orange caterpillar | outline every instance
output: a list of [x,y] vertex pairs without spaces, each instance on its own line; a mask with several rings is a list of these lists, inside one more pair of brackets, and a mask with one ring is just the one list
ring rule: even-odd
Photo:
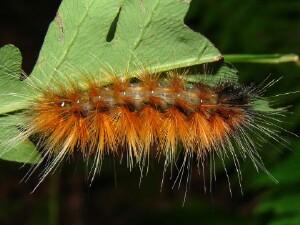
[[187,82],[176,72],[169,72],[167,79],[162,79],[160,75],[144,72],[136,81],[114,77],[111,85],[102,85],[96,78],[90,78],[82,85],[70,81],[65,85],[57,84],[55,89],[51,88],[39,90],[40,94],[31,104],[24,114],[25,121],[24,130],[21,134],[22,137],[37,137],[36,143],[43,152],[43,159],[51,159],[43,175],[42,180],[51,171],[67,156],[72,155],[75,151],[80,151],[86,159],[94,158],[93,175],[99,169],[103,156],[110,154],[119,157],[126,154],[128,164],[130,168],[137,164],[144,167],[150,155],[164,157],[166,166],[174,166],[177,156],[180,151],[187,157],[192,158],[194,155],[201,164],[212,154],[217,155],[222,161],[229,156],[233,159],[239,175],[239,156],[250,158],[256,167],[264,168],[256,147],[255,141],[252,137],[253,133],[261,139],[268,137],[279,139],[278,131],[272,123],[264,122],[280,112],[262,112],[254,108],[253,103],[260,99],[262,90],[252,87],[247,88],[226,82],[221,82],[215,86],[210,86],[203,83],[192,84]]

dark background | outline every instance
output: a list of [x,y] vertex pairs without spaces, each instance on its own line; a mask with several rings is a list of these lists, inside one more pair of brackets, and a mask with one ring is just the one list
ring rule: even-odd
[[[101,173],[90,187],[86,177],[86,172],[80,160],[66,164],[57,173],[46,180],[34,194],[30,193],[37,181],[34,176],[28,183],[19,183],[28,168],[16,163],[0,161],[0,225],[11,225],[24,224],[28,225],[51,224],[79,225],[86,224],[151,224],[155,225],[172,224],[241,224],[300,225],[300,141],[291,135],[283,134],[290,143],[292,151],[281,147],[263,146],[261,153],[270,172],[280,181],[276,185],[269,177],[262,173],[257,174],[249,161],[243,163],[243,184],[244,194],[241,193],[233,167],[229,165],[229,175],[231,179],[233,196],[231,197],[228,190],[226,177],[222,169],[217,171],[217,180],[214,184],[211,192],[204,193],[202,179],[194,171],[184,208],[182,205],[185,193],[184,184],[180,189],[172,188],[173,181],[166,179],[161,192],[160,188],[162,165],[153,162],[149,172],[139,187],[139,171],[135,170],[130,173],[125,165],[121,166],[110,158],[105,161]],[[194,0],[185,21],[193,29],[205,35],[224,53],[300,53],[300,1],[224,0]],[[36,60],[49,24],[54,17],[60,2],[56,0],[38,1],[30,0],[2,0],[0,4],[0,46],[11,43],[20,48],[23,56],[23,68],[29,75]],[[268,95],[300,90],[300,67],[293,64],[269,65],[235,64],[240,71],[240,79],[242,83],[259,82],[271,73],[272,78],[284,77],[279,83],[268,91]],[[291,105],[290,111],[287,115],[284,127],[298,134],[300,125],[300,101],[299,94],[282,96],[276,99],[278,105]]]

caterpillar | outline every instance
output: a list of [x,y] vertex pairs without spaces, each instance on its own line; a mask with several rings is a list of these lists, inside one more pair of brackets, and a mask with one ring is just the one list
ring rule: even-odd
[[76,82],[70,78],[62,81],[55,81],[51,85],[34,88],[36,93],[22,113],[21,134],[11,141],[15,143],[28,138],[33,139],[42,155],[42,159],[38,166],[46,161],[47,165],[41,175],[40,182],[66,158],[78,152],[82,154],[83,158],[87,161],[93,161],[91,171],[92,179],[100,169],[103,158],[107,155],[121,159],[125,155],[129,169],[137,165],[142,169],[148,165],[149,157],[164,158],[164,168],[177,166],[178,155],[183,153],[184,159],[179,171],[181,177],[185,167],[189,167],[190,160],[195,158],[197,163],[203,165],[212,157],[218,156],[226,171],[225,159],[231,157],[241,180],[240,159],[249,158],[257,169],[262,169],[267,172],[257,149],[258,143],[267,139],[282,140],[279,134],[281,129],[276,123],[275,117],[285,112],[283,108],[266,111],[256,108],[257,103],[264,102],[263,94],[266,88],[274,84],[274,81],[260,86],[250,86],[246,87],[229,81],[221,81],[214,85],[209,85],[204,82],[190,83],[185,78],[185,73],[177,71],[170,71],[165,74],[142,71],[135,80],[124,77],[109,75],[111,82],[103,83],[95,76],[86,75],[82,82]]

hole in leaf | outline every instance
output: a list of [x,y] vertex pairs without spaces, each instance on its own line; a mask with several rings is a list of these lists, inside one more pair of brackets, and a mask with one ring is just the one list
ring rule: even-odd
[[107,34],[106,39],[107,42],[111,42],[114,38],[116,30],[117,25],[119,18],[120,13],[122,9],[122,7],[120,7],[118,12],[116,16],[112,22],[109,30]]

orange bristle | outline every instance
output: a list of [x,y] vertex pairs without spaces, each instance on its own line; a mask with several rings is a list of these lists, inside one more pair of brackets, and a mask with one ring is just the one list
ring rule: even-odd
[[[141,145],[140,145],[138,133],[140,124],[139,119],[136,112],[130,112],[128,108],[122,107],[117,107],[112,113],[114,122],[116,127],[117,144],[120,148],[122,150],[126,149],[127,151],[129,162],[130,167],[132,166],[133,160],[138,159],[140,155],[139,152]],[[121,154],[123,153],[122,151]]]
[[154,148],[160,146],[160,136],[161,126],[163,122],[163,119],[161,113],[154,108],[149,106],[147,106],[143,108],[139,114],[141,127],[140,126],[139,135],[140,141],[142,146],[141,147],[141,156],[144,161],[145,157],[149,157],[150,152],[151,148]]
[[230,128],[229,126],[223,118],[219,115],[215,114],[210,118],[211,130],[212,136],[215,143],[217,143],[220,141],[222,141],[225,136],[229,134],[230,130]]
[[187,121],[184,115],[181,113],[175,108],[170,108],[164,113],[163,122],[162,122],[159,136],[160,138],[160,148],[166,156],[169,161],[170,159],[170,163],[174,162],[177,147],[179,143],[182,143],[184,147],[187,147],[186,150],[190,150],[189,149],[191,145]]
[[209,150],[212,144],[213,140],[210,124],[206,117],[203,113],[194,113],[190,118],[190,133],[192,137],[191,137],[194,141],[195,146],[194,147],[194,151],[196,151],[197,155],[200,155],[205,154],[206,151]]
[[139,76],[139,80],[141,81],[141,87],[145,90],[143,91],[147,91],[151,92],[155,90],[159,85],[159,74],[151,73],[146,71]]
[[171,93],[175,93],[177,94],[183,91],[184,89],[184,83],[185,85],[184,81],[179,73],[173,71],[168,73],[170,81],[169,90]]

